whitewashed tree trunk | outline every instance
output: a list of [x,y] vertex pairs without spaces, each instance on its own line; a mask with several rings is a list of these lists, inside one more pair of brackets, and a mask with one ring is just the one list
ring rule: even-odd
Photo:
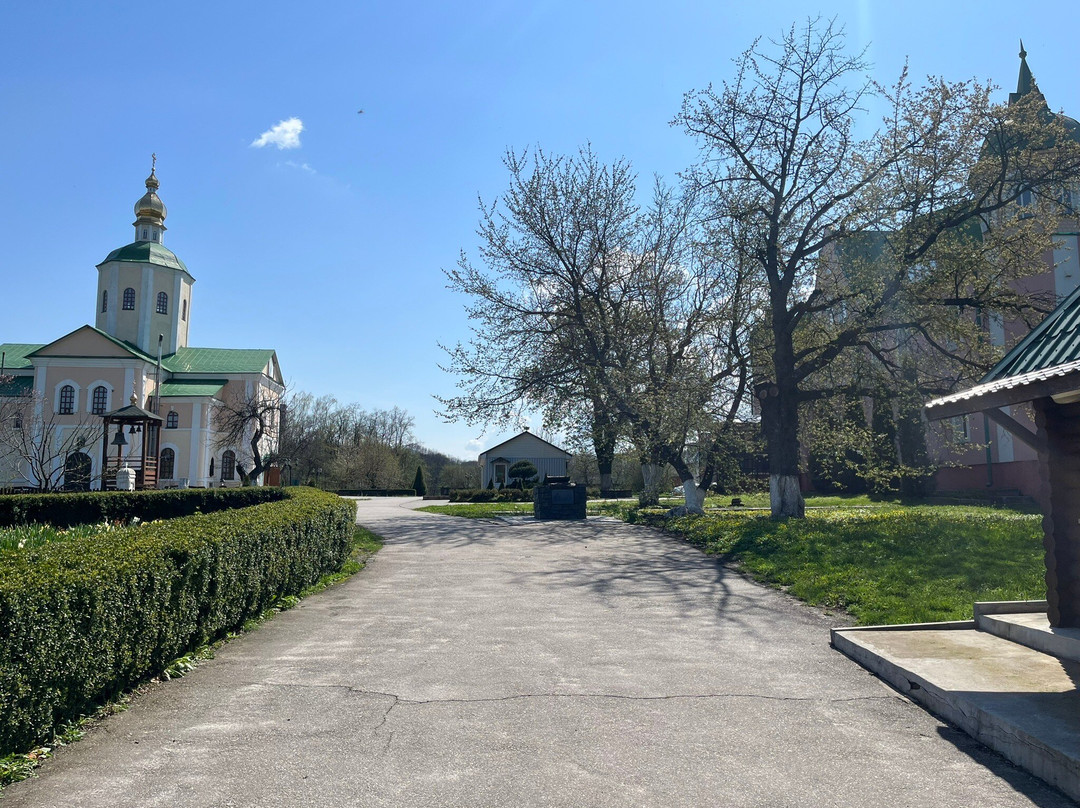
[[644,490],[641,499],[641,504],[648,506],[658,504],[659,500],[659,484],[662,467],[658,464],[642,464],[642,473],[644,484]]
[[805,508],[800,486],[798,475],[782,475],[772,474],[770,478],[770,493],[771,515],[773,519],[788,517],[802,518],[805,514]]
[[704,514],[703,505],[708,490],[698,486],[694,478],[682,479],[685,501],[686,513],[700,514]]

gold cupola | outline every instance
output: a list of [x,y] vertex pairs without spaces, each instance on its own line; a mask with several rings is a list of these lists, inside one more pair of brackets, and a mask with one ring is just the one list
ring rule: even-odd
[[136,242],[145,241],[161,243],[163,234],[166,229],[164,221],[167,215],[167,210],[157,193],[159,182],[156,176],[156,153],[152,158],[152,168],[151,173],[145,181],[146,192],[135,204],[134,211],[137,218],[134,224],[136,231]]

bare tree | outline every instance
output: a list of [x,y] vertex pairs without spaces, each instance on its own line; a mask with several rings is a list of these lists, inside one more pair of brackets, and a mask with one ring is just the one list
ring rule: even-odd
[[[867,77],[863,56],[846,54],[843,30],[833,23],[813,20],[767,45],[756,41],[736,62],[736,76],[720,88],[688,93],[676,122],[701,142],[701,160],[690,176],[709,199],[723,244],[754,266],[763,301],[754,346],[754,380],[768,450],[773,517],[803,515],[799,483],[799,405],[837,393],[829,368],[855,351],[896,377],[903,373],[905,348],[917,344],[951,362],[953,377],[983,365],[973,311],[1004,317],[1039,314],[1008,282],[1044,270],[1041,260],[1053,237],[1037,223],[1053,217],[1062,192],[1080,170],[1080,149],[1036,92],[1006,108],[990,104],[991,87],[971,81],[951,83],[932,77],[924,88],[914,88],[905,72],[893,88],[881,87]],[[891,109],[879,129],[867,138],[857,137],[859,117],[869,98],[879,96]],[[881,235],[886,243],[874,260],[828,260],[864,238]],[[1030,200],[1044,214],[1033,218],[1016,203]]]
[[[650,205],[643,210],[636,202],[636,178],[626,160],[604,166],[587,147],[572,157],[507,153],[510,187],[500,202],[480,209],[481,267],[462,256],[456,269],[448,273],[451,288],[469,295],[474,339],[447,349],[450,359],[445,369],[459,377],[460,396],[440,398],[445,418],[473,423],[505,423],[520,419],[524,408],[541,409],[548,424],[590,434],[609,488],[612,461],[621,435],[627,438],[652,460],[674,465],[684,479],[694,477],[681,456],[690,435],[710,431],[721,400],[737,412],[747,365],[737,350],[729,355],[717,349],[732,332],[729,304],[741,296],[732,285],[734,266],[717,249],[702,249],[694,198],[656,183]],[[687,505],[700,506],[699,486],[689,485]]]
[[270,460],[276,454],[282,419],[283,392],[256,383],[249,394],[237,394],[227,390],[225,396],[214,404],[211,421],[216,434],[215,445],[220,449],[239,450],[236,467],[243,485],[252,485],[266,469]]
[[[39,394],[29,393],[17,396],[0,398],[0,460],[12,466],[15,471],[23,475],[30,486],[41,492],[55,491],[67,486],[77,485],[89,488],[92,481],[88,448],[100,439],[102,433],[100,419],[88,413],[57,414]],[[75,465],[70,464],[75,458],[84,461]],[[79,479],[69,479],[74,473]]]

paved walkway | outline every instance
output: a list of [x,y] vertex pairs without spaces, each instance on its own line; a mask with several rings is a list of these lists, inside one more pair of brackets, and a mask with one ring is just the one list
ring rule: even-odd
[[506,525],[415,513],[393,500],[361,502],[359,520],[387,538],[387,545],[365,571],[230,644],[185,678],[156,688],[41,768],[41,778],[6,789],[2,808],[51,806],[264,808],[310,806],[769,806],[1065,806],[1073,803],[904,700],[827,644],[832,619],[722,568],[693,549],[649,530],[607,521]]

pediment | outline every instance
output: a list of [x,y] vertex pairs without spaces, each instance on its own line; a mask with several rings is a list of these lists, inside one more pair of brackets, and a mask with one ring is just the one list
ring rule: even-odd
[[140,358],[139,354],[95,328],[85,325],[29,354],[31,358],[44,357],[83,358],[83,357]]

